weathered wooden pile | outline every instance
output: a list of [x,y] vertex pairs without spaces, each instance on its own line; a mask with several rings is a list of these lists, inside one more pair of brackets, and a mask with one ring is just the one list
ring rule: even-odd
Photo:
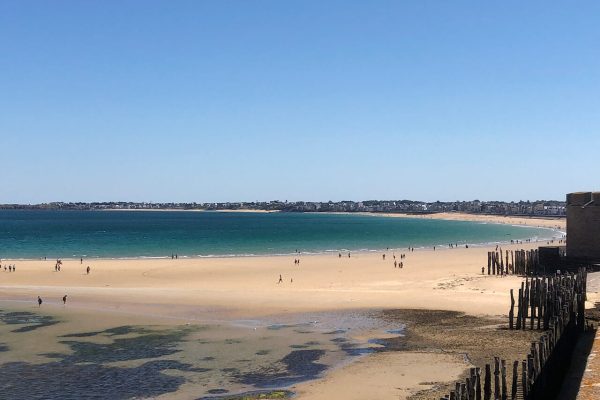
[[537,249],[527,250],[504,250],[506,251],[501,250],[488,252],[487,271],[487,275],[504,275],[511,274],[527,276],[531,276],[543,273],[542,268],[539,262],[539,254]]
[[498,400],[519,399],[528,400],[551,399],[557,395],[579,333],[583,331],[585,323],[584,305],[586,293],[587,272],[582,267],[577,273],[527,279],[519,290],[517,320],[513,324],[515,302],[511,289],[511,305],[509,311],[509,329],[535,329],[544,331],[538,341],[531,343],[530,351],[521,362],[517,361],[512,362],[511,386],[507,387],[507,362],[495,356],[493,364],[493,391],[492,388],[492,364],[486,364],[482,391],[481,368],[471,368],[469,376],[464,383],[456,383],[456,388],[441,400]]

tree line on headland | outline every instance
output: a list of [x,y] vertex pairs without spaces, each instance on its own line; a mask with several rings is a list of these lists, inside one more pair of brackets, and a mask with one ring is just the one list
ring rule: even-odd
[[423,214],[445,212],[461,212],[479,214],[508,215],[535,216],[564,216],[566,212],[566,205],[564,201],[524,201],[514,202],[492,201],[479,201],[429,202],[406,200],[381,200],[324,202],[286,201],[273,200],[265,202],[255,202],[187,203],[171,202],[164,203],[146,202],[55,202],[36,204],[0,204],[0,209],[59,210],[132,210],[149,209],[162,210],[247,210],[270,211],[299,212],[355,212]]

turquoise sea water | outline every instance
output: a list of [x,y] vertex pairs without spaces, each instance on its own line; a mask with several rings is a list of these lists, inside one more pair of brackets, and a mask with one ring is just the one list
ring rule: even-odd
[[116,212],[94,211],[40,211],[0,210],[0,258],[81,257],[119,258],[124,257],[170,257],[174,252],[181,257],[290,254],[295,252],[314,253],[330,251],[363,251],[395,248],[442,246],[452,243],[476,245],[534,238],[550,238],[557,233],[547,229],[470,222],[421,219],[389,218],[380,216],[334,214],[278,213],[167,212],[122,211]]

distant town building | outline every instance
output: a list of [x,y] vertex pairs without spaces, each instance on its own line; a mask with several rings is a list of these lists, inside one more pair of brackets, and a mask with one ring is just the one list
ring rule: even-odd
[[579,192],[567,194],[566,212],[567,214],[567,257],[574,259],[580,259],[600,261],[600,192]]

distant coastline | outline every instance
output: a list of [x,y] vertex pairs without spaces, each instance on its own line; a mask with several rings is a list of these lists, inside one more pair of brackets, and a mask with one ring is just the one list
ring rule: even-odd
[[292,212],[314,212],[323,213],[336,212],[359,213],[427,215],[435,213],[461,213],[503,216],[536,217],[558,217],[566,215],[566,205],[565,201],[546,200],[510,202],[500,201],[482,201],[478,200],[446,202],[429,202],[410,200],[379,200],[323,202],[319,201],[285,201],[274,200],[263,202],[206,202],[202,203],[192,202],[127,202],[119,201],[97,202],[54,202],[35,204],[0,204],[0,209],[25,210],[76,210],[80,211],[93,210],[159,210],[251,212],[273,211]]

